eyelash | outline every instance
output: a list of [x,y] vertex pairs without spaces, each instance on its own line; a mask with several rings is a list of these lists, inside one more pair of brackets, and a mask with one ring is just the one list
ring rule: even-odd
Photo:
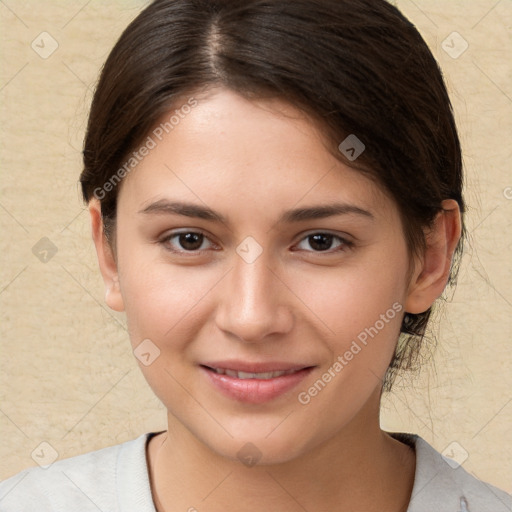
[[[333,242],[336,238],[340,243],[337,248],[323,251],[306,250],[305,252],[317,254],[330,254],[343,252],[354,247],[354,243],[338,235],[332,233],[321,231],[315,231],[304,236],[297,245],[306,240],[316,235],[325,235],[333,238]],[[182,235],[192,234],[197,235],[202,235],[205,240],[209,240],[207,236],[200,231],[182,231],[168,234],[158,241],[168,250],[173,253],[182,255],[193,256],[201,255],[206,250],[178,250],[170,248],[170,241]]]

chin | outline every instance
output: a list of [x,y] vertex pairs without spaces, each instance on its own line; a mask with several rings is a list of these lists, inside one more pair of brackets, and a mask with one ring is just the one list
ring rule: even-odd
[[[247,467],[282,464],[292,461],[307,452],[311,446],[316,444],[312,438],[308,437],[304,427],[295,426],[292,430],[279,427],[273,431],[268,428],[257,428],[251,420],[250,424],[245,428],[239,424],[238,431],[230,429],[233,439],[226,436],[211,438],[211,432],[204,432],[205,438],[199,433],[195,437],[218,455],[228,460],[241,462]],[[273,422],[275,427],[278,422]]]

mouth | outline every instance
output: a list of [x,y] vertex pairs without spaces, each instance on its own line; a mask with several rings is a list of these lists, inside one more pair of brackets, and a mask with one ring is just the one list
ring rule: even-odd
[[280,377],[286,375],[290,375],[299,371],[294,369],[288,370],[275,371],[265,372],[250,372],[240,371],[222,368],[218,368],[204,367],[209,370],[213,371],[218,374],[223,375],[228,375],[228,376],[240,379],[255,379],[268,380],[273,378]]
[[234,362],[220,362],[201,364],[200,369],[214,388],[230,399],[251,404],[261,404],[277,398],[296,387],[313,370],[314,366],[299,365],[286,363],[261,363],[251,364],[238,361]]

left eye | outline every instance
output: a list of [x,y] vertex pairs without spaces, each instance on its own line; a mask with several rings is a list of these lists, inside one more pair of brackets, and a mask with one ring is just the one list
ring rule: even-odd
[[[170,234],[164,238],[161,242],[167,246],[171,246],[171,250],[175,252],[193,252],[197,251],[204,250],[203,243],[208,240],[206,236],[199,232],[182,232],[180,233]],[[177,239],[178,243],[181,247],[181,249],[175,249],[171,242],[173,239]]]
[[350,247],[351,243],[344,239],[339,236],[327,233],[314,233],[309,235],[302,239],[298,246],[306,241],[313,249],[313,251],[307,251],[310,252],[335,252],[331,250],[332,248],[333,242],[338,241],[338,243],[333,249],[343,250]]

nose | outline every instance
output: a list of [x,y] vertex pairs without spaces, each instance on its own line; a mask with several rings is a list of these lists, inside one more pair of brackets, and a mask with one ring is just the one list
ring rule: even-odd
[[267,341],[271,335],[283,335],[290,331],[293,325],[293,316],[290,301],[290,292],[277,273],[269,267],[266,257],[262,254],[256,261],[249,263],[237,255],[234,256],[234,266],[224,282],[224,286],[219,290],[220,294],[219,304],[216,314],[216,324],[220,329],[241,341],[247,343],[255,343]]

